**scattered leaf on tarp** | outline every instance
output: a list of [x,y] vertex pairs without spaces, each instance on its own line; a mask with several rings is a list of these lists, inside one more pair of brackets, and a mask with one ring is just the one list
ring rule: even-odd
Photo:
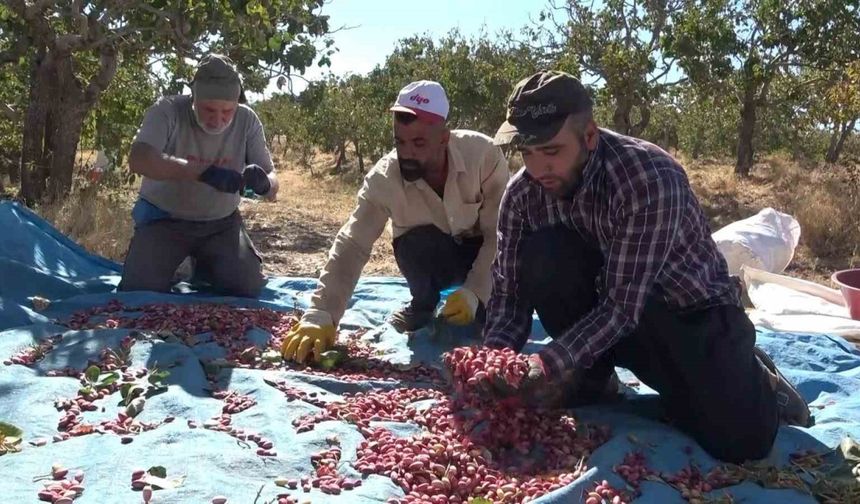
[[8,453],[13,453],[21,451],[21,447],[23,432],[20,428],[11,424],[3,422],[0,422],[0,455]]
[[7,437],[23,437],[23,430],[16,426],[5,422],[0,422],[0,435]]
[[85,374],[85,378],[91,383],[95,383],[98,379],[101,373],[100,367],[93,365],[86,369]]
[[166,478],[167,474],[167,469],[163,466],[151,466],[147,471],[148,474],[154,476],[162,478]]
[[334,349],[322,353],[320,357],[320,365],[323,369],[328,370],[332,369],[345,360],[346,354],[343,350]]

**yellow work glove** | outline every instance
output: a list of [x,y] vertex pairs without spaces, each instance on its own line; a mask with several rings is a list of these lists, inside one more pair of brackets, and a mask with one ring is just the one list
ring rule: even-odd
[[448,323],[461,326],[470,324],[474,321],[479,304],[478,298],[471,290],[464,288],[460,288],[448,296],[441,312]]
[[330,349],[334,346],[336,338],[336,329],[329,314],[318,310],[308,310],[296,326],[286,336],[281,347],[281,354],[285,360],[292,360],[299,363],[304,363],[312,351],[314,361],[319,363],[322,353]]

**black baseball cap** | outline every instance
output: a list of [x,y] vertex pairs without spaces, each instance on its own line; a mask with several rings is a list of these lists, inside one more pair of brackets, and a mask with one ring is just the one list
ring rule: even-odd
[[500,145],[512,143],[519,144],[540,144],[548,141],[556,135],[569,115],[576,114],[592,109],[593,103],[589,93],[579,80],[567,73],[559,71],[543,70],[519,82],[515,87],[508,101],[506,120],[496,133],[494,143]]

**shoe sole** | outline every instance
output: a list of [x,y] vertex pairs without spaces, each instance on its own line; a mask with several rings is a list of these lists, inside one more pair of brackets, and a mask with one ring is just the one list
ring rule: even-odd
[[[812,415],[807,403],[797,389],[791,382],[778,368],[772,360],[763,350],[754,345],[754,354],[759,361],[772,373],[777,376],[778,380],[777,387],[775,391],[778,407],[780,411],[780,419],[791,425],[796,425],[807,428],[814,425],[814,418]],[[792,401],[792,394],[798,402],[803,404],[805,411],[806,422],[799,420],[789,419],[783,414]],[[780,390],[781,387],[786,388],[792,393],[790,394],[784,390]]]

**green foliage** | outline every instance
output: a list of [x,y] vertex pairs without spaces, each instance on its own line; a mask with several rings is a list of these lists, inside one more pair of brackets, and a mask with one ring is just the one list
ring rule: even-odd
[[600,94],[604,106],[612,106],[611,125],[621,133],[638,135],[647,127],[650,120],[651,106],[671,84],[665,79],[672,65],[661,52],[660,41],[670,22],[670,16],[678,7],[680,0],[666,0],[659,2],[632,2],[625,0],[607,0],[599,3],[574,0],[555,1],[551,0],[547,9],[541,13],[539,25],[529,30],[530,38],[540,45],[541,51],[549,55],[549,60],[575,74],[579,72],[603,82]]
[[365,75],[329,76],[324,80],[310,84],[298,97],[277,95],[257,106],[269,134],[286,136],[286,146],[306,161],[312,146],[322,151],[340,153],[347,150],[355,153],[359,169],[367,170],[366,161],[372,162],[392,148],[391,114],[388,110],[400,89],[410,82],[423,79],[436,80],[444,86],[450,102],[449,126],[453,128],[467,128],[492,134],[504,120],[507,100],[517,80],[537,70],[540,61],[528,47],[507,37],[493,39],[484,33],[468,39],[455,30],[437,41],[426,35],[410,37],[400,41],[384,63]]
[[731,93],[738,102],[734,112],[740,130],[749,131],[749,135],[739,133],[746,155],[738,150],[737,170],[741,173],[748,172],[752,158],[752,135],[758,136],[759,147],[768,150],[800,140],[797,127],[804,122],[798,109],[804,93],[816,93],[817,87],[810,87],[816,80],[805,81],[798,78],[805,70],[831,68],[858,59],[860,44],[856,35],[860,26],[857,2],[840,0],[804,0],[793,2],[783,2],[776,0],[685,0],[676,14],[662,41],[663,53],[677,59],[679,66],[702,93],[712,96]]
[[95,108],[91,110],[85,121],[80,144],[80,149],[98,149],[104,151],[114,168],[124,166],[124,161],[146,109],[156,101],[158,94],[156,84],[150,74],[147,60],[142,55],[123,59],[111,84],[101,97]]
[[189,79],[192,67],[188,62],[212,50],[230,55],[245,76],[245,88],[261,92],[273,77],[302,73],[315,62],[326,66],[332,50],[327,16],[320,13],[324,0],[230,0],[211,2],[184,0],[75,0],[63,2],[29,2],[14,0],[0,6],[0,77],[19,86],[6,86],[0,97],[8,104],[19,102],[27,124],[13,117],[1,128],[20,135],[19,147],[22,170],[22,193],[28,204],[40,201],[49,185],[49,197],[62,197],[70,190],[76,149],[88,146],[104,149],[116,165],[121,163],[145,107],[153,101],[158,91],[178,92]]

